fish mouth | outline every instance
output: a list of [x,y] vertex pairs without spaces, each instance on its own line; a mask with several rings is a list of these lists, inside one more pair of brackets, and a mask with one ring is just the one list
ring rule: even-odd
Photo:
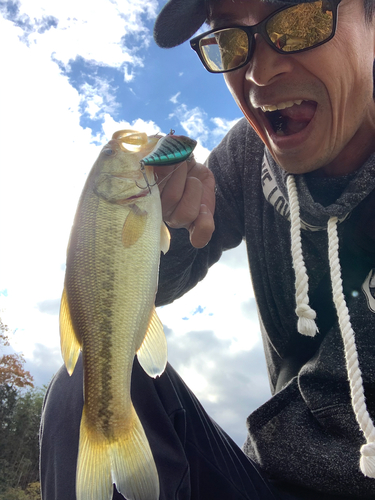
[[141,192],[128,198],[127,197],[127,201],[131,201],[137,199],[147,196],[149,193],[150,192],[148,187],[143,189],[142,190]]
[[136,184],[140,191],[137,193],[130,196],[126,196],[126,191],[131,189],[133,192],[134,186],[131,188],[129,187],[124,193],[124,197],[120,199],[116,200],[116,204],[123,205],[127,205],[139,199],[149,195],[150,191],[148,186],[144,186],[138,185],[137,181],[142,182],[144,177],[140,178],[138,171],[137,174],[132,176],[128,173],[123,173],[109,174],[112,178],[124,180],[125,179],[132,181]]
[[149,189],[147,188],[145,189],[144,189],[137,194],[132,196],[121,199],[116,201],[116,204],[121,205],[126,205],[130,204],[135,201],[148,195],[149,195]]
[[133,191],[135,185],[140,191],[133,195],[128,197],[124,197],[119,203],[123,205],[130,203],[135,200],[142,198],[150,194],[150,188],[154,186],[155,184],[150,185],[148,182],[147,184],[140,168],[136,170],[124,172],[112,172],[107,174],[112,178],[115,179],[130,181],[129,182],[133,185],[127,189],[127,191],[131,189]]
[[315,115],[317,107],[317,102],[315,101],[303,99],[298,99],[296,100],[283,102],[277,105],[264,105],[259,107],[258,110],[262,117],[262,119],[270,136],[280,136],[278,137],[295,135],[305,129],[311,122]]

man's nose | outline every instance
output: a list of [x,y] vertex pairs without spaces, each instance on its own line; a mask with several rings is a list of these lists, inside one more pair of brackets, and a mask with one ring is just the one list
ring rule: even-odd
[[281,76],[292,71],[293,69],[293,58],[278,53],[272,49],[260,34],[255,34],[255,48],[252,59],[250,61],[249,66],[246,72],[246,79],[250,80],[259,86],[265,86],[275,82],[275,80]]

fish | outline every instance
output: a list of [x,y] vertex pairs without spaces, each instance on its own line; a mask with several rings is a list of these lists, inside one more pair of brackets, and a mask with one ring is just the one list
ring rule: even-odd
[[[146,165],[142,174],[140,160],[155,148],[160,136],[151,136],[132,130],[122,130],[113,134],[112,138],[102,149],[88,176],[79,201],[68,245],[65,280],[60,309],[60,332],[62,356],[68,373],[72,375],[81,350],[83,358],[84,382],[84,403],[79,434],[79,446],[76,475],[76,500],[112,500],[113,483],[119,492],[129,500],[158,500],[160,494],[158,473],[146,435],[131,400],[130,387],[133,362],[136,355],[140,364],[148,375],[155,378],[163,374],[167,361],[167,345],[162,323],[158,317],[154,305],[157,288],[160,252],[168,252],[170,237],[169,232],[162,220],[160,193],[155,181],[152,167]],[[146,175],[147,186],[143,186]]]

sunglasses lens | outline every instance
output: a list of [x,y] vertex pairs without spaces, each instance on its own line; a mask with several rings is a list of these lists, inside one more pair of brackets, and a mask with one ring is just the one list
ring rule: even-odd
[[299,51],[314,47],[330,38],[333,32],[334,25],[332,8],[330,3],[326,0],[310,3],[302,3],[281,11],[269,19],[266,26],[266,30],[271,41],[277,48],[284,52]]
[[220,72],[237,68],[246,61],[248,53],[248,39],[247,35],[243,30],[236,28],[230,28],[219,30],[212,34],[208,35],[200,40],[200,51],[209,69],[213,72]]

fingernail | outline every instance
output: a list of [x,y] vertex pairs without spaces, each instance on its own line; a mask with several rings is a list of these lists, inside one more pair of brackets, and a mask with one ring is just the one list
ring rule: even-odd
[[201,204],[200,207],[200,212],[198,213],[202,214],[206,214],[208,213],[208,209],[206,205],[205,204]]

